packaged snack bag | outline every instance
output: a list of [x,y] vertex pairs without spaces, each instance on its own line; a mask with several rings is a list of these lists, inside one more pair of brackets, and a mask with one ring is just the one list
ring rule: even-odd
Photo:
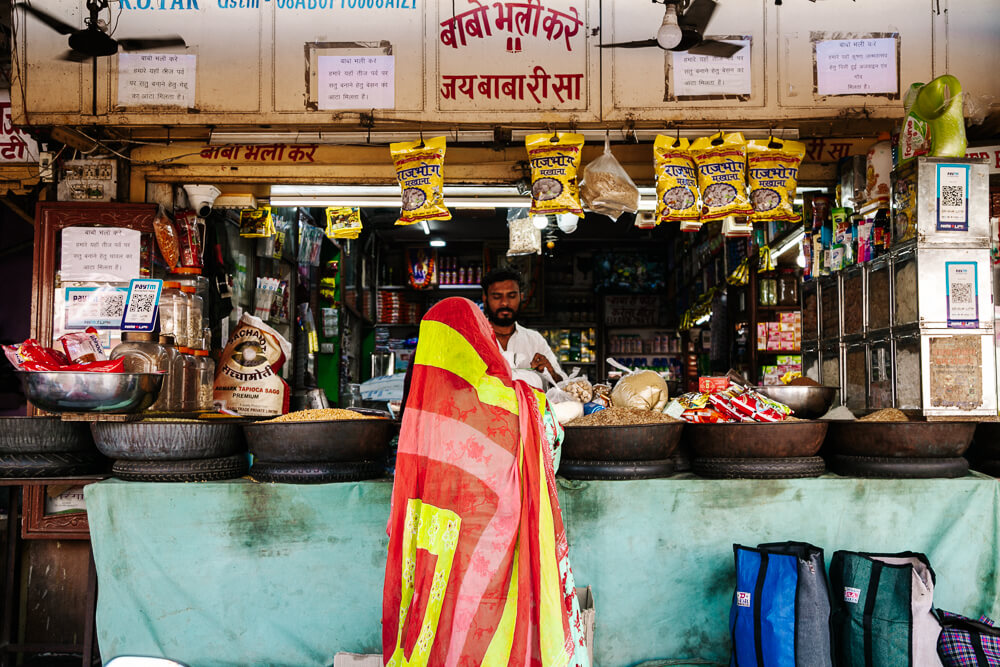
[[170,271],[174,270],[178,264],[180,257],[180,248],[176,230],[173,223],[167,215],[165,210],[161,204],[153,222],[154,234],[161,254]]
[[326,236],[332,240],[337,238],[356,239],[363,229],[360,211],[359,207],[326,207],[326,214],[327,222],[325,232]]
[[699,138],[692,143],[691,150],[698,169],[698,179],[702,202],[701,222],[723,219],[730,216],[748,216],[754,212],[747,195],[746,184],[746,141],[741,133],[732,133],[724,136],[721,132],[712,136]]
[[656,214],[658,222],[668,222],[672,221],[698,223],[694,231],[700,228],[701,202],[696,166],[690,151],[688,139],[658,135],[654,144],[654,168],[656,176],[657,207]]
[[200,273],[203,266],[203,226],[199,223],[195,212],[191,210],[182,210],[175,213],[175,226],[177,231],[180,251],[179,266],[185,270],[181,273]]
[[752,140],[747,143],[750,198],[754,211],[750,218],[751,222],[766,221],[797,221],[801,217],[794,212],[792,203],[795,196],[799,167],[805,154],[805,146],[802,142],[780,140],[772,137],[768,140]]
[[265,238],[274,235],[274,226],[270,207],[266,206],[258,209],[243,209],[240,213],[240,236],[247,238]]
[[577,181],[577,174],[580,164],[584,138],[582,134],[558,132],[528,135],[525,139],[531,169],[532,195],[531,215],[540,215],[570,213],[584,217]]
[[98,331],[93,327],[88,327],[85,331],[68,333],[58,339],[61,344],[66,355],[72,363],[88,363],[107,360],[107,357],[98,337]]
[[442,136],[423,141],[393,143],[389,147],[402,193],[401,213],[396,225],[409,225],[425,220],[450,220],[452,215],[445,205],[443,195],[443,168],[446,149],[446,138]]

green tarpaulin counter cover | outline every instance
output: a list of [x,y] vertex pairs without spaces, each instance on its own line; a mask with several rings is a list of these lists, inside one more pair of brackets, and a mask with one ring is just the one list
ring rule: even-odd
[[[248,481],[176,484],[132,483],[110,480],[86,486],[86,499],[99,585],[97,629],[103,660],[123,654],[171,657],[193,666],[269,664],[303,666],[332,664],[336,652],[380,653],[380,618],[391,481],[312,485],[259,484]],[[972,616],[984,613],[1000,618],[1000,487],[995,479],[974,475],[955,480],[863,480],[829,475],[822,478],[774,481],[697,479],[689,477],[623,482],[560,482],[560,494],[577,586],[592,586],[596,606],[595,663],[604,667],[624,666],[658,658],[729,664],[728,615],[734,584],[733,545],[798,539],[824,548],[828,560],[836,549],[888,552],[907,550],[926,552],[937,574],[936,606]]]

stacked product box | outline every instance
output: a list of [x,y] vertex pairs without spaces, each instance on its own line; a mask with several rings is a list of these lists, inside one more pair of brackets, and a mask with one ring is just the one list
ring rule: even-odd
[[778,322],[764,322],[758,323],[757,340],[757,350],[766,351],[774,352],[778,351],[797,352],[801,349],[802,339],[802,321],[800,312],[786,312],[781,314]]

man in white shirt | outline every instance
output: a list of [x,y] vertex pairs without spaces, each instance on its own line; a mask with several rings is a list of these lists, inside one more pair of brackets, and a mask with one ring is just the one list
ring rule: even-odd
[[539,390],[544,388],[541,372],[548,371],[554,380],[560,380],[563,375],[557,358],[542,335],[536,331],[517,324],[517,317],[522,301],[519,274],[509,269],[500,268],[490,272],[482,280],[484,311],[494,330],[501,352],[512,368],[514,378],[524,380]]

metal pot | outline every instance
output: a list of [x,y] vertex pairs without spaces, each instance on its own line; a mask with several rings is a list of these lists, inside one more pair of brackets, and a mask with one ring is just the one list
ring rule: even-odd
[[250,452],[258,459],[269,462],[345,462],[378,460],[388,453],[389,445],[398,428],[397,423],[387,419],[345,420],[290,422],[268,422],[248,423],[243,426]]
[[160,373],[112,373],[56,371],[15,371],[19,378],[28,401],[37,408],[53,413],[74,412],[97,412],[111,414],[125,414],[142,412],[154,403],[161,389],[166,374]]
[[873,422],[853,421],[839,422],[830,422],[826,446],[832,453],[849,456],[884,457],[911,457],[926,458],[959,457],[968,449],[977,426],[975,422]]
[[125,423],[107,422],[95,422],[91,427],[95,443],[102,454],[115,460],[177,460],[215,458],[223,457],[246,451],[246,445],[241,425],[237,423],[203,422],[179,421],[156,421]]
[[670,457],[679,444],[682,431],[685,425],[679,422],[632,425],[590,426],[565,426],[565,437],[562,447],[562,458],[572,460],[627,461],[663,460]]
[[746,423],[686,424],[683,435],[683,440],[694,458],[776,458],[813,456],[819,451],[827,431],[828,422],[804,421],[788,421],[773,423]]

